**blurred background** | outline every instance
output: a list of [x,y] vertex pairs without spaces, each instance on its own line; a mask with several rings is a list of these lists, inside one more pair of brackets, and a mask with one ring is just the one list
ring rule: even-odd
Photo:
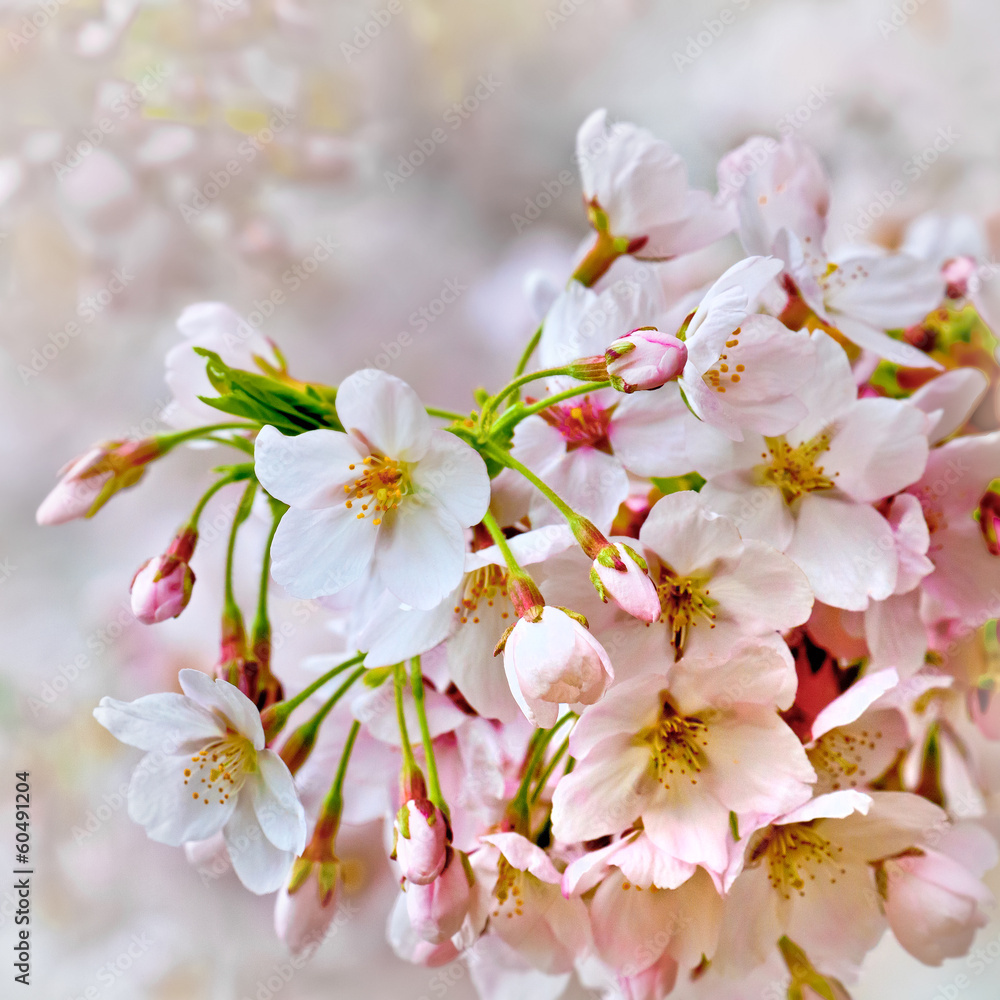
[[[13,832],[13,772],[29,769],[33,788],[33,995],[50,1000],[302,1000],[473,995],[465,966],[434,972],[399,963],[384,943],[384,925],[394,890],[377,829],[347,830],[348,916],[305,968],[293,970],[271,929],[271,900],[249,896],[230,874],[188,864],[182,852],[154,844],[127,817],[122,793],[138,753],[116,743],[90,716],[102,693],[128,699],[173,685],[178,668],[214,662],[225,526],[236,498],[223,491],[204,519],[194,599],[184,617],[147,630],[131,618],[127,586],[140,563],[162,550],[188,512],[216,455],[192,449],[151,470],[142,489],[121,494],[91,522],[38,529],[33,513],[63,463],[97,440],[162,430],[164,353],[178,341],[173,322],[186,303],[225,300],[282,347],[293,373],[307,380],[335,382],[365,364],[389,368],[439,405],[467,408],[474,385],[499,385],[535,325],[523,288],[526,274],[541,267],[561,283],[586,229],[572,152],[576,127],[595,106],[648,127],[684,155],[695,183],[715,190],[715,160],[752,133],[795,134],[817,147],[835,182],[830,245],[866,238],[893,244],[908,220],[931,207],[991,219],[1000,208],[1000,5],[987,0],[106,0],[0,0],[0,614],[0,794],[3,829]],[[868,959],[856,999],[996,1000],[1000,978],[1000,922],[978,937],[979,958],[923,969],[889,939]],[[278,599],[277,672],[296,684],[304,656],[332,649],[332,638],[310,605]],[[732,243],[676,264],[678,284],[697,283],[736,249]],[[13,940],[11,877],[0,876],[0,941],[7,956]],[[252,536],[242,550],[248,594],[257,571]]]

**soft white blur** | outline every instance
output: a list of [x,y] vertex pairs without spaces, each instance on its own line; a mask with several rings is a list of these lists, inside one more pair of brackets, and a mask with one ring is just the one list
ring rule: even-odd
[[[348,909],[336,932],[305,969],[293,971],[271,928],[271,901],[253,898],[229,875],[190,866],[179,851],[154,844],[128,818],[120,794],[139,753],[117,744],[90,716],[102,693],[128,699],[171,686],[179,668],[214,661],[228,491],[210,507],[194,567],[199,582],[182,618],[146,629],[129,612],[128,584],[138,565],[167,546],[220,453],[189,450],[154,468],[140,488],[118,496],[92,521],[41,530],[32,515],[61,465],[96,440],[161,429],[163,355],[176,341],[173,319],[192,300],[226,300],[279,344],[299,377],[334,382],[365,363],[388,367],[439,405],[466,408],[476,384],[498,385],[534,325],[523,277],[540,267],[560,282],[586,230],[572,160],[575,127],[594,106],[645,125],[677,147],[698,184],[714,188],[714,161],[750,134],[791,129],[818,148],[835,181],[831,244],[899,179],[906,190],[865,234],[891,243],[909,218],[931,207],[992,217],[1000,200],[1000,8],[991,0],[439,0],[195,0],[7,0],[0,5],[0,601],[4,621],[0,651],[0,872],[13,860],[13,771],[31,770],[34,864],[33,976],[38,997],[173,1000],[245,1000],[472,995],[464,965],[434,973],[396,961],[383,941],[394,889],[377,831],[347,832]],[[855,997],[944,1000],[961,977],[966,1000],[995,999],[1000,967],[1000,922],[977,938],[985,958],[925,970],[889,940],[872,955]],[[334,647],[311,605],[277,599],[289,636],[275,652],[279,673],[299,684],[301,658]],[[11,983],[8,876],[0,876],[0,982]],[[251,598],[264,522],[254,526],[240,552],[242,594]],[[678,265],[677,281],[702,279],[730,245]],[[424,163],[402,178],[399,160],[423,149]],[[941,136],[934,163],[922,154]]]

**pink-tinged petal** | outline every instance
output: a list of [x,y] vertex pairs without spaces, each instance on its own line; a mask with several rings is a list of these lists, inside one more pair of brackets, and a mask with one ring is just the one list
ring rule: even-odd
[[687,454],[685,446],[686,424],[696,421],[685,404],[676,385],[671,383],[654,392],[624,396],[617,405],[608,427],[608,436],[615,453],[625,467],[636,475],[669,477],[683,475],[690,471],[695,464]]
[[533,1000],[558,1000],[565,992],[570,979],[570,972],[556,975],[551,975],[533,968],[522,956],[520,952],[495,933],[489,933],[478,939],[475,946],[478,960],[470,964],[469,975],[478,995],[485,1000],[522,1000],[529,997]]
[[365,369],[353,373],[341,383],[337,393],[336,404],[338,415],[346,430],[359,433],[364,440],[384,455],[402,461],[412,462],[422,459],[430,444],[433,427],[424,407],[416,393],[409,385],[396,377],[376,369]]
[[[944,280],[937,266],[904,253],[887,254],[865,249],[858,249],[844,254],[836,261],[837,269],[827,281],[826,300],[828,307],[879,330],[896,329],[910,326],[921,321],[942,302],[944,295]],[[924,355],[924,368],[930,360]]]
[[258,753],[258,766],[253,797],[254,812],[264,834],[273,845],[283,851],[290,851],[296,855],[301,854],[306,844],[306,822],[303,808],[296,791],[293,778],[283,760],[273,751],[263,750]]
[[841,492],[860,502],[873,502],[894,494],[920,479],[927,462],[926,416],[918,409],[900,401],[880,398],[860,399],[839,418],[829,448],[821,457],[824,469]]
[[[506,601],[495,601],[493,607],[478,607],[477,612],[478,622],[470,620],[458,626],[446,647],[448,668],[451,678],[469,703],[480,715],[509,723],[518,717],[518,705],[512,694],[502,659],[493,655],[496,644],[513,619],[512,606]],[[505,619],[501,617],[505,611],[509,616]],[[450,616],[453,608],[447,607]]]
[[668,677],[671,696],[681,712],[694,713],[707,707],[730,709],[739,704],[773,706],[784,709],[790,707],[796,692],[796,671],[786,646],[784,656],[781,650],[782,640],[776,636],[776,640],[745,640],[723,663],[713,664],[686,656],[672,666]]
[[199,670],[185,669],[180,671],[178,679],[184,693],[210,711],[218,712],[228,720],[232,728],[250,740],[259,751],[264,745],[264,736],[258,708],[241,691],[228,681],[212,678]]
[[181,694],[169,692],[146,695],[130,703],[104,697],[94,711],[94,718],[119,741],[146,751],[173,754],[197,750],[207,742],[225,734],[225,728],[218,718],[205,708]]
[[687,882],[696,870],[696,866],[679,860],[657,848],[648,836],[640,833],[637,837],[617,843],[618,850],[613,855],[612,862],[632,884],[644,887],[655,886],[661,889],[675,889]]
[[857,387],[851,367],[844,349],[834,340],[824,333],[816,332],[811,337],[815,351],[816,365],[814,378],[802,398],[808,408],[808,416],[788,434],[788,441],[794,445],[813,438],[826,430],[839,417],[857,402]]
[[742,550],[742,543],[739,532],[733,522],[710,511],[698,493],[691,491],[682,491],[665,496],[654,505],[640,531],[639,539],[643,546],[654,553],[676,573],[685,576],[699,570],[712,570],[717,562],[739,556]]
[[569,747],[571,755],[579,759],[587,755],[600,743],[608,737],[633,733],[652,725],[659,717],[662,693],[667,690],[668,685],[666,676],[645,673],[637,677],[614,685],[600,702],[587,708],[572,729]]
[[924,474],[909,490],[921,499],[925,506],[943,513],[950,526],[954,527],[961,519],[968,519],[977,507],[989,484],[1000,468],[1000,430],[987,434],[961,437],[931,451]]
[[731,839],[729,809],[710,794],[693,787],[686,787],[682,781],[673,787],[669,807],[661,803],[643,809],[642,817],[646,834],[656,846],[680,861],[703,866],[710,872],[718,874],[725,872],[729,865]]
[[879,698],[899,683],[899,675],[895,669],[889,668],[869,674],[859,679],[844,693],[824,708],[817,716],[813,723],[811,734],[814,740],[833,729],[854,722]]
[[927,631],[920,614],[921,593],[918,588],[907,593],[892,595],[885,600],[872,602],[865,613],[864,622],[865,636],[870,656],[870,667],[880,671],[892,664],[901,677],[911,677],[924,666],[928,647]]
[[809,749],[809,756],[817,769],[818,777],[816,794],[842,789],[864,789],[884,776],[898,761],[900,754],[908,751],[913,744],[903,715],[894,709],[881,709],[872,707],[858,721],[831,730],[817,740]]
[[837,329],[848,339],[858,346],[894,363],[904,367],[942,370],[943,366],[921,350],[866,323],[845,315],[838,314],[832,317]]
[[592,572],[596,574],[607,595],[621,608],[636,619],[650,623],[654,622],[661,616],[661,607],[657,590],[647,572],[637,564],[625,546],[619,542],[614,542],[619,557],[626,567],[624,571],[611,566],[605,566],[595,558],[593,565]]
[[411,471],[412,481],[417,490],[429,492],[464,528],[479,523],[488,508],[490,497],[490,481],[483,458],[466,443],[447,431],[435,430],[431,436],[427,451]]
[[295,856],[292,852],[279,849],[264,835],[255,813],[251,794],[241,794],[237,805],[224,828],[225,841],[234,870],[244,886],[252,892],[259,895],[275,892],[283,886],[288,879]]
[[[565,523],[556,525],[549,525],[520,533],[507,540],[507,544],[519,564],[524,566],[543,562],[552,556],[557,555],[575,544],[571,529]],[[496,544],[467,554],[465,564],[466,573],[489,565],[506,566],[504,558]]]
[[953,617],[966,624],[975,627],[1000,614],[1000,557],[990,554],[976,522],[970,520],[957,529],[948,528],[934,533],[931,553],[937,569],[924,579],[922,589],[934,598],[944,616]]
[[846,502],[829,496],[810,494],[801,499],[793,540],[785,552],[806,574],[817,600],[832,606],[848,610],[865,610],[870,599],[883,600],[895,589],[898,565],[891,527],[873,507]]
[[729,268],[706,292],[687,329],[688,361],[695,378],[708,370],[726,349],[726,342],[754,310],[757,298],[766,286],[775,279],[782,269],[782,261],[769,257],[749,257]]
[[462,579],[465,553],[465,540],[462,528],[453,515],[429,495],[405,497],[398,507],[386,514],[375,547],[375,566],[384,586],[402,602],[418,609],[432,609],[453,591]]
[[372,667],[391,665],[432,649],[447,638],[451,630],[454,604],[449,600],[430,610],[418,610],[402,604],[389,591],[384,591],[370,612],[369,620],[355,634],[356,648],[367,652],[366,665]]
[[576,843],[618,833],[628,828],[639,816],[659,786],[651,771],[651,755],[647,746],[636,746],[632,734],[623,734],[605,739],[568,774],[561,778],[553,795],[552,825],[554,837],[565,843]]
[[949,820],[946,812],[923,797],[907,792],[872,791],[867,794],[872,803],[866,815],[854,814],[837,823],[835,836],[838,842],[857,857],[872,861],[897,855],[910,848],[935,842],[948,830]]
[[615,857],[624,845],[640,837],[641,833],[637,832],[624,839],[610,843],[602,848],[584,853],[568,865],[562,875],[561,886],[563,895],[567,897],[577,894],[582,895],[599,883],[604,877]]
[[914,589],[923,578],[933,571],[935,565],[926,555],[930,542],[929,530],[919,501],[912,493],[902,493],[893,498],[887,516],[895,536],[899,561],[899,572],[895,594],[904,594]]
[[829,818],[841,819],[856,813],[867,815],[872,805],[872,797],[852,789],[847,789],[826,793],[815,798],[775,821],[779,825],[808,822],[818,819]]
[[378,531],[368,519],[358,520],[353,511],[341,506],[320,510],[300,510],[293,507],[285,513],[278,527],[272,546],[272,576],[290,595],[300,598],[312,598],[336,593],[358,580],[367,569],[374,553]]
[[255,472],[261,484],[270,495],[296,508],[318,509],[344,504],[344,484],[351,482],[359,475],[348,467],[360,463],[363,453],[347,434],[333,430],[317,429],[294,436],[285,436],[272,426],[265,426],[257,435],[254,452]]
[[774,548],[751,538],[743,543],[742,559],[729,572],[717,574],[711,581],[711,595],[728,617],[732,617],[747,634],[761,634],[770,630],[785,631],[806,621],[811,613],[813,597],[807,578],[791,559]]
[[740,836],[744,837],[809,799],[816,776],[800,741],[772,708],[743,706],[731,719],[718,721],[711,728],[708,738],[709,780],[714,796],[729,810],[738,815]]
[[623,975],[635,977],[657,961],[672,937],[668,893],[650,892],[626,882],[621,873],[611,873],[598,888],[591,902],[590,910],[595,946],[602,959]]
[[235,807],[238,796],[234,794],[220,802],[215,798],[205,798],[200,793],[196,799],[190,785],[185,785],[185,770],[191,770],[191,758],[187,756],[166,756],[161,752],[154,752],[144,757],[133,773],[128,790],[128,812],[131,819],[145,827],[150,839],[173,846],[179,846],[188,841],[198,841],[207,839],[220,831],[228,820]]
[[795,527],[794,518],[779,489],[770,485],[757,486],[752,483],[748,476],[736,473],[709,480],[699,493],[706,508],[730,519],[736,526],[743,539],[756,539],[772,546],[779,551],[786,551],[794,535]]
[[786,930],[788,903],[772,886],[768,878],[769,870],[765,864],[745,870],[735,881],[726,897],[718,950],[713,958],[713,965],[725,976],[733,979],[744,976],[765,963],[774,956],[776,942]]
[[560,884],[562,876],[543,849],[519,834],[512,832],[483,836],[479,839],[496,847],[511,866],[521,871],[529,872],[541,881],[555,885]]
[[933,418],[928,433],[931,443],[936,444],[948,437],[961,427],[975,410],[989,387],[988,377],[977,368],[964,367],[944,372],[914,392],[908,401]]
[[[607,531],[630,490],[628,476],[618,458],[595,448],[585,446],[565,453],[543,473],[539,472],[540,478],[575,510],[591,519],[600,530]],[[536,491],[532,498],[529,514],[533,524],[560,523],[564,520],[551,503]]]

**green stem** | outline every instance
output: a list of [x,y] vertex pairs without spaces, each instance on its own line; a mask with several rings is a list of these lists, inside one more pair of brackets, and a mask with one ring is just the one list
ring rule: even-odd
[[426,412],[431,416],[452,420],[456,420],[463,421],[467,419],[467,415],[444,409],[433,407],[425,407]]
[[196,505],[189,519],[188,524],[190,527],[196,530],[201,516],[208,503],[215,494],[223,488],[238,480],[235,475],[230,474],[221,478],[210,486],[202,496]]
[[449,811],[441,790],[433,746],[433,742],[426,713],[424,698],[424,687],[420,655],[410,660],[410,675],[416,709],[420,727],[427,771],[429,799],[445,816],[449,816]]
[[534,745],[520,785],[511,803],[514,808],[524,817],[528,815],[529,803],[528,792],[532,777],[543,759],[548,746],[555,733],[569,720],[577,718],[574,712],[569,712],[558,720],[554,726],[547,730],[540,730],[533,735],[532,740]]
[[252,642],[256,642],[262,639],[269,638],[271,630],[268,614],[268,589],[271,560],[271,548],[278,526],[288,507],[279,501],[271,500],[271,504],[273,517],[272,524],[264,549],[262,559],[262,567],[259,588],[257,608],[252,630]]
[[514,426],[522,420],[549,407],[566,400],[581,395],[585,395],[611,386],[610,380],[586,383],[568,388],[536,402],[520,408],[514,408],[505,413],[497,420],[492,429],[495,434]]
[[398,724],[404,761],[404,768],[407,773],[413,773],[419,771],[413,752],[408,733],[405,716],[403,696],[403,690],[406,678],[403,663],[401,662],[394,665],[393,670],[393,676]]
[[339,817],[343,804],[343,786],[349,761],[352,754],[356,739],[361,725],[359,721],[354,721],[348,734],[338,767],[334,782],[324,801],[321,811],[321,817]]
[[[297,694],[291,698],[276,704],[267,710],[274,719],[280,719],[282,726],[294,709],[304,702],[333,678],[351,667],[359,664],[364,659],[365,653],[359,653],[328,671]],[[351,685],[364,670],[356,672],[345,686],[344,690]]]
[[242,622],[242,616],[235,598],[233,584],[233,572],[235,548],[239,528],[249,515],[257,486],[256,480],[249,480],[233,519],[227,546],[225,572],[224,613],[236,620]]
[[482,523],[499,549],[509,570],[514,574],[519,574],[523,572],[510,547],[507,539],[491,511],[487,510],[482,519]]
[[543,324],[540,324],[529,341],[522,355],[514,372],[515,377],[519,376],[524,372],[531,357],[540,342],[543,330]]
[[536,487],[557,509],[571,525],[579,521],[579,515],[547,485],[538,476],[507,452],[495,447],[490,447],[486,449],[489,455],[501,464],[513,469],[518,472]]
[[515,392],[522,386],[538,379],[570,374],[566,366],[559,366],[517,376],[484,404],[480,418],[480,426],[484,428],[488,427],[488,419],[506,397]]
[[164,446],[164,450],[169,450],[185,441],[208,436],[216,432],[235,429],[244,430],[258,430],[257,425],[245,423],[222,423],[214,425],[208,425],[183,431],[155,435],[157,442]]
[[569,743],[568,735],[563,741],[540,776],[534,791],[531,795],[530,799],[531,805],[537,801],[562,758],[568,749]]

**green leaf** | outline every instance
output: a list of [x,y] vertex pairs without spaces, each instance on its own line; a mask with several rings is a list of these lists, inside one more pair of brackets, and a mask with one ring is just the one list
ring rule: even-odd
[[706,479],[696,472],[692,472],[682,476],[664,478],[652,477],[652,481],[658,490],[665,495],[686,490],[700,491],[705,484]]
[[302,388],[284,383],[268,376],[231,368],[216,353],[196,346],[195,352],[206,358],[206,372],[212,386],[219,393],[218,397],[204,396],[198,397],[205,403],[230,415],[274,426],[284,433],[293,435],[319,428],[343,430],[335,410],[335,390],[306,386]]

